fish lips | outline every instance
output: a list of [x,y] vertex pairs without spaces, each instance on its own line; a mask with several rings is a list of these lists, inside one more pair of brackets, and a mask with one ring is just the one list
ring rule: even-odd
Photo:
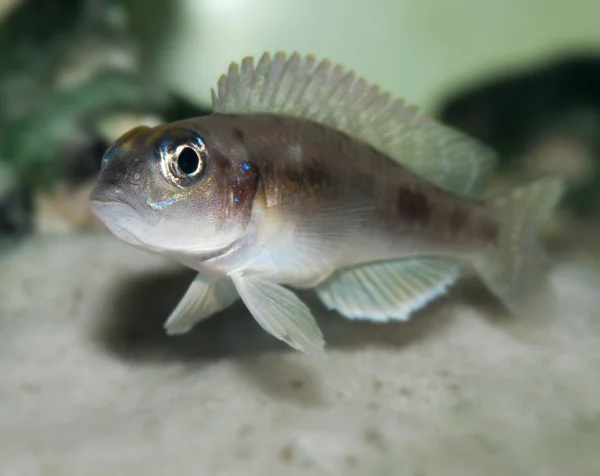
[[106,223],[119,221],[124,218],[129,218],[141,221],[151,226],[156,225],[160,220],[160,218],[151,213],[144,201],[140,199],[134,191],[129,191],[112,183],[104,182],[99,182],[93,190],[90,196],[90,206],[93,213],[102,221]]

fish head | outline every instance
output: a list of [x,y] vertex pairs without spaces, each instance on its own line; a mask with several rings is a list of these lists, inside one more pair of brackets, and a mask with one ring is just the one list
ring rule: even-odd
[[143,126],[135,128],[121,136],[105,153],[96,185],[91,195],[90,202],[92,210],[116,237],[134,246],[154,251],[177,252],[199,256],[217,254],[231,247],[244,236],[249,220],[258,177],[255,166],[223,144],[218,135],[207,126],[203,132],[196,126],[173,123],[152,128]]

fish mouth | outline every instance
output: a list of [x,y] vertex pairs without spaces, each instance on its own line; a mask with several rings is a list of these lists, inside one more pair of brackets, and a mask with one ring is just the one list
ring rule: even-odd
[[90,197],[90,201],[92,204],[111,203],[120,203],[126,205],[130,205],[124,199],[124,191],[119,187],[111,183],[98,183],[94,189]]
[[147,223],[141,213],[131,204],[128,196],[126,201],[124,191],[116,185],[108,183],[99,183],[94,189],[90,197],[90,207],[92,211],[105,226],[114,234],[119,238],[135,246],[141,246],[143,242],[130,230],[130,226],[124,226],[124,223],[131,222],[132,219],[134,223]]
[[122,216],[127,216],[148,222],[152,220],[144,213],[145,209],[143,202],[138,199],[136,193],[128,193],[122,188],[114,184],[105,182],[101,182],[96,185],[90,196],[90,206],[93,212],[101,219],[118,214]]

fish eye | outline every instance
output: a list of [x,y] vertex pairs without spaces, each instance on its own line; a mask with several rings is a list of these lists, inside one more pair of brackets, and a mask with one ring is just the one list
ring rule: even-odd
[[174,134],[178,137],[171,139],[162,141],[159,145],[160,161],[160,167],[164,178],[170,183],[182,188],[188,187],[197,183],[201,177],[206,165],[208,154],[204,143],[201,138],[189,131],[185,131],[182,138],[180,134]]
[[200,167],[200,158],[195,150],[189,147],[185,147],[179,154],[177,161],[177,165],[181,172],[189,176],[193,176],[196,172],[197,173]]

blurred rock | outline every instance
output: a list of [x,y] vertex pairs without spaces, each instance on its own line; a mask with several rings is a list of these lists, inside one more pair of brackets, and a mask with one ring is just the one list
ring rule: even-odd
[[153,127],[159,125],[164,122],[160,117],[151,114],[143,115],[128,113],[114,114],[100,119],[95,126],[98,133],[103,139],[109,143],[116,141],[124,133],[138,126],[146,126]]
[[36,189],[34,199],[33,232],[40,234],[50,234],[73,233],[104,228],[94,216],[89,206],[89,197],[95,182],[99,170],[102,157],[110,142],[98,139],[86,147],[75,148],[60,161],[61,170],[60,174],[61,180],[51,189]]
[[113,41],[109,38],[92,36],[90,37],[83,37],[81,41],[67,46],[55,79],[55,83],[58,88],[65,89],[74,88],[93,80],[97,76],[107,71],[120,71],[136,74],[137,68],[137,60],[134,49]]
[[571,183],[580,186],[589,185],[596,173],[594,159],[589,149],[580,141],[568,136],[562,137],[557,134],[538,141],[525,159],[524,165],[532,175],[538,176],[545,175],[557,175],[563,177]]
[[11,163],[19,174],[36,188],[60,185],[63,171],[70,166],[64,160],[94,145],[97,134],[90,130],[98,119],[118,113],[151,114],[171,106],[168,91],[138,71],[137,46],[128,33],[126,12],[121,1],[74,0],[65,8],[46,2],[27,1],[21,3],[6,16],[0,34],[0,104],[0,158]]
[[20,0],[0,0],[0,21],[1,21],[7,16],[16,8],[18,7],[21,2]]
[[35,204],[36,211],[34,219],[34,232],[40,234],[49,234],[74,233],[95,230],[105,230],[104,226],[96,218],[89,207],[89,197],[95,183],[95,177],[77,186],[63,186],[55,194],[36,193]]
[[141,71],[139,46],[131,34],[128,11],[122,0],[73,0],[67,9],[53,3],[30,0],[16,1],[0,0],[0,54],[0,160],[8,164],[13,172],[11,189],[0,194],[0,232],[33,231],[40,233],[64,233],[95,229],[98,225],[89,208],[88,198],[103,155],[110,144],[126,131],[141,124],[153,126],[165,122],[204,113],[188,102],[172,95],[166,88]]
[[549,173],[564,177],[571,187],[566,195],[564,203],[579,218],[593,216],[600,213],[600,88],[600,55],[571,55],[527,71],[515,72],[495,79],[485,84],[465,90],[451,97],[443,104],[439,115],[441,120],[464,131],[496,149],[502,157],[501,171],[528,179]]
[[0,162],[0,235],[19,235],[30,231],[31,227],[31,192],[18,181],[17,175],[11,167],[7,164]]
[[131,113],[124,113],[103,117],[96,123],[94,133],[99,136],[92,144],[80,144],[63,157],[61,163],[60,184],[50,191],[41,189],[35,192],[35,214],[33,220],[33,230],[39,234],[74,233],[93,230],[104,230],[105,228],[96,218],[89,206],[89,196],[94,186],[102,157],[107,149],[120,135],[137,126],[142,125],[155,126],[162,122],[159,117],[151,115],[138,115]]

